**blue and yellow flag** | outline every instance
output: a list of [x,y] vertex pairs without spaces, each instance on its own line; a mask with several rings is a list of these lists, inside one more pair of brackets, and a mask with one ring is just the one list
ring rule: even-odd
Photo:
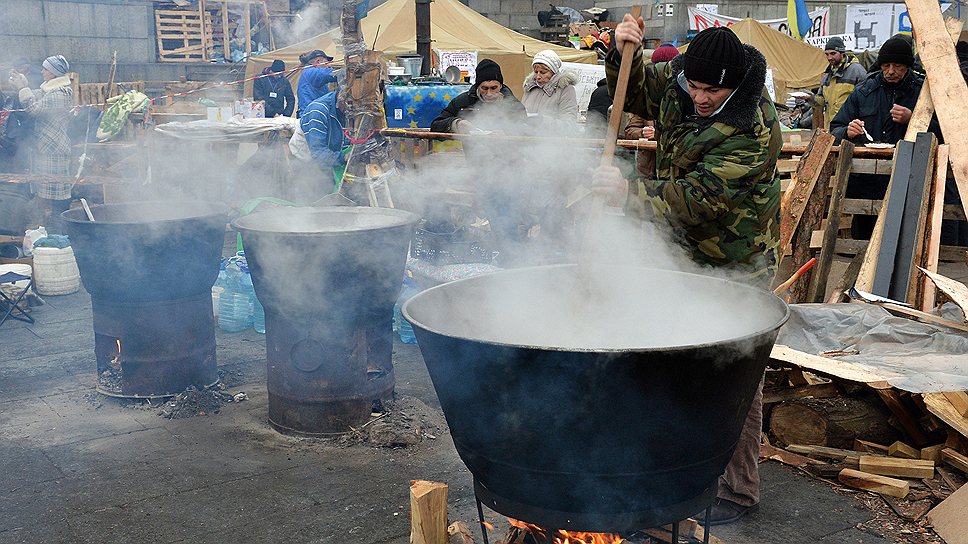
[[802,39],[811,31],[812,23],[804,0],[788,0],[787,17],[791,36],[798,39]]

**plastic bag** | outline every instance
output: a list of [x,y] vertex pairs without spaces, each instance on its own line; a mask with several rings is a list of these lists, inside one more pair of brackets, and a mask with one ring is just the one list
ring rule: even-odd
[[33,248],[35,242],[40,239],[48,236],[46,229],[42,226],[40,226],[36,229],[29,229],[25,231],[23,246],[23,252],[25,256],[31,256]]
[[296,159],[304,161],[310,161],[312,158],[305,135],[300,125],[298,122],[289,143],[289,149],[291,153]]

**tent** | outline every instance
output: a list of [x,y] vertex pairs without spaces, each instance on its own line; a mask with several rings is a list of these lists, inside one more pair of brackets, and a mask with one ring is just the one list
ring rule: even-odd
[[[478,59],[489,58],[501,65],[505,82],[517,96],[521,95],[524,78],[531,70],[531,61],[536,53],[545,49],[554,50],[564,61],[595,64],[597,60],[597,52],[558,46],[517,33],[483,16],[456,0],[434,0],[431,4],[431,30],[432,48],[447,51],[478,51]],[[372,10],[361,22],[364,37],[371,48],[382,51],[388,57],[416,53],[416,21],[414,0],[389,0]],[[246,78],[256,76],[275,59],[282,59],[290,69],[299,65],[298,56],[304,52],[320,48],[335,58],[332,65],[342,65],[341,33],[339,27],[298,43],[249,59],[246,69]],[[246,84],[246,94],[251,95],[251,84]],[[291,79],[295,88],[298,71]],[[371,43],[375,35],[377,43]]]
[[781,103],[787,99],[786,91],[818,87],[822,75],[828,64],[822,50],[774,29],[751,18],[747,18],[728,27],[740,38],[743,43],[756,47],[766,58],[768,66],[772,69],[777,101]]

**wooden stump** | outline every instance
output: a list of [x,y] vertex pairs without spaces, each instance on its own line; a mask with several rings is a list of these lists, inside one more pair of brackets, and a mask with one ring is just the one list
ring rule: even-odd
[[795,444],[816,445],[847,449],[851,448],[856,438],[878,443],[893,443],[897,438],[896,432],[890,427],[887,420],[888,416],[874,404],[861,399],[843,397],[824,399],[803,399],[782,403],[774,408],[770,417],[769,430],[776,442],[782,445]]

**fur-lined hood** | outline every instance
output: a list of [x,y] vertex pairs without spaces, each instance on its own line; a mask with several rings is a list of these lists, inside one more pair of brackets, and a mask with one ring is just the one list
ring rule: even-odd
[[[747,60],[747,67],[746,76],[728,100],[721,111],[708,119],[744,130],[754,127],[757,121],[757,115],[765,83],[767,64],[764,55],[751,45],[744,44]],[[672,80],[674,85],[678,85],[677,80],[683,69],[683,54],[670,61],[672,72]]]
[[[553,95],[558,87],[573,86],[577,84],[579,80],[579,76],[574,70],[568,69],[563,69],[554,75],[546,86],[540,88],[549,96]],[[534,72],[530,72],[525,80],[523,87],[525,93],[538,86],[534,79]]]

